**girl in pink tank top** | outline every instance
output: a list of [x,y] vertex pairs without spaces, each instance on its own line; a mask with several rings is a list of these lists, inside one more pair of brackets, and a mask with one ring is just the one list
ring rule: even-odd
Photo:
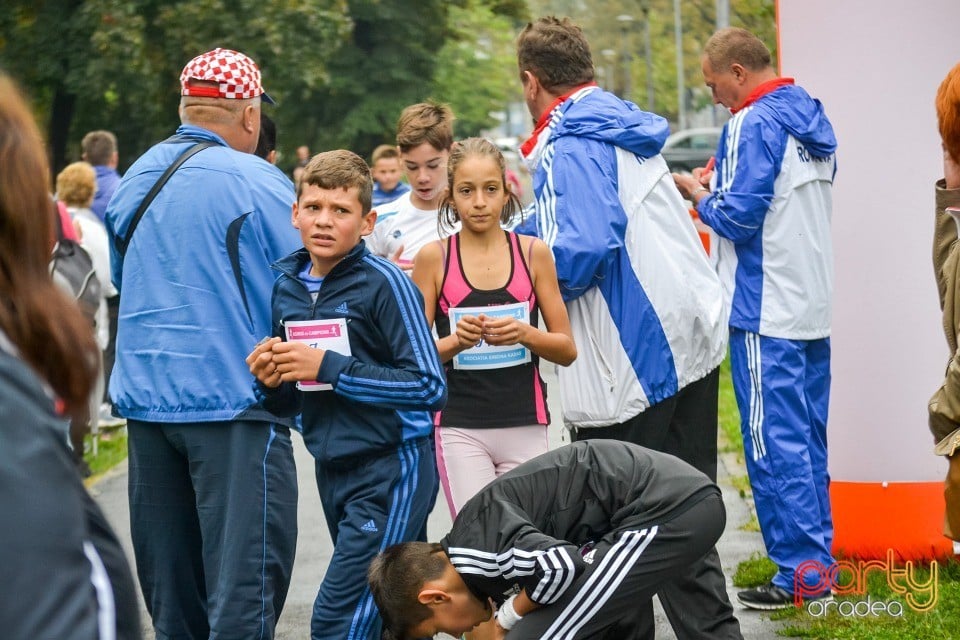
[[428,324],[437,324],[437,347],[446,369],[449,390],[447,406],[435,416],[438,471],[452,515],[485,484],[526,460],[548,450],[546,430],[549,419],[546,403],[546,387],[537,370],[540,357],[564,366],[575,360],[576,352],[550,249],[540,240],[507,232],[501,227],[520,211],[520,203],[505,182],[505,160],[497,147],[487,140],[473,137],[453,146],[448,163],[449,190],[439,209],[439,224],[446,227],[461,222],[461,231],[446,239],[423,246],[414,261],[413,279],[423,294]]

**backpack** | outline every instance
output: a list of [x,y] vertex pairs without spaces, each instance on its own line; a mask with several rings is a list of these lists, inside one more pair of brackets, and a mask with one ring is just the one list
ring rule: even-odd
[[50,273],[55,283],[64,291],[76,299],[84,315],[90,322],[92,327],[96,328],[98,311],[101,300],[101,283],[97,276],[89,253],[74,240],[65,237],[59,213],[55,211],[57,241],[53,249],[49,265]]

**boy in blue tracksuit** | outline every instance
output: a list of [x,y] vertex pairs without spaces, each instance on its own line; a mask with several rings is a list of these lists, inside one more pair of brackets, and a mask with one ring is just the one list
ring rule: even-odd
[[282,417],[302,411],[304,442],[316,460],[316,479],[335,550],[313,607],[312,639],[371,639],[380,637],[380,618],[364,578],[370,560],[389,545],[415,539],[425,523],[436,487],[433,455],[430,447],[431,411],[442,409],[446,399],[446,381],[431,334],[424,318],[422,297],[410,280],[395,264],[371,254],[360,239],[372,232],[377,214],[371,211],[372,178],[365,162],[353,153],[341,150],[319,154],[305,167],[292,213],[293,226],[300,231],[304,247],[274,265],[281,272],[272,294],[273,337],[257,346],[247,359],[264,407]]

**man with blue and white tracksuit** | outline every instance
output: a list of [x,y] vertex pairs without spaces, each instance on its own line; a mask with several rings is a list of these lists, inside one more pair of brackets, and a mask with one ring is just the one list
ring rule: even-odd
[[741,416],[745,456],[760,524],[769,557],[779,566],[772,583],[742,592],[737,597],[747,607],[769,610],[791,606],[798,591],[801,598],[830,597],[818,583],[799,588],[808,575],[796,575],[803,562],[830,565],[833,530],[828,488],[826,429],[830,384],[830,332],[833,269],[831,236],[832,186],[836,168],[834,132],[820,102],[774,71],[766,45],[744,29],[723,29],[706,43],[702,60],[705,81],[715,98],[734,113],[721,135],[710,190],[701,184],[708,176],[676,176],[677,186],[696,203],[700,218],[720,235],[718,267],[730,305],[730,344],[733,381]]
[[[526,103],[537,124],[533,135],[520,149],[533,177],[536,215],[517,231],[537,234],[552,248],[579,356],[572,366],[558,370],[564,420],[576,440],[602,438],[623,440],[675,455],[716,480],[717,403],[719,366],[727,351],[722,290],[660,152],[669,129],[665,120],[603,90],[595,84],[589,45],[578,26],[549,16],[527,26],[518,40],[518,60]],[[678,639],[742,637],[727,595],[718,555],[714,549],[680,578],[664,586],[659,595]],[[633,638],[653,638],[654,632],[651,604],[646,615]]]

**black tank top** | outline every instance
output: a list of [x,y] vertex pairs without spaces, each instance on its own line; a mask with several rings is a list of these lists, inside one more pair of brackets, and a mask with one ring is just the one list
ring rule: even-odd
[[[476,428],[497,428],[549,423],[546,388],[538,369],[539,358],[531,352],[531,362],[506,368],[482,370],[462,370],[454,368],[452,359],[445,364],[448,386],[448,400],[444,409],[436,414],[435,424],[441,426]],[[538,328],[539,314],[531,277],[516,234],[505,232],[510,250],[511,267],[507,283],[502,287],[490,290],[477,289],[470,284],[463,270],[459,244],[459,233],[450,237],[445,257],[444,274],[435,316],[438,335],[442,338],[451,334],[449,311],[450,307],[483,307],[525,302],[529,305],[530,324]]]

